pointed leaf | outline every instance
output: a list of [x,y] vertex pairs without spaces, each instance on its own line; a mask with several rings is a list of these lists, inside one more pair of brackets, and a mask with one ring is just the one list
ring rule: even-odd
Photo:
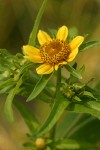
[[81,51],[83,51],[89,48],[100,45],[100,41],[92,41],[84,43],[79,47],[80,52]]
[[68,100],[64,98],[63,95],[62,95],[59,93],[58,93],[56,98],[55,101],[54,105],[53,106],[52,110],[49,115],[47,119],[40,129],[39,130],[34,136],[33,134],[33,139],[35,137],[42,136],[40,135],[44,134],[50,130],[54,125],[60,117],[62,113],[63,113],[65,109],[69,104],[71,102],[67,101]]
[[22,83],[22,76],[17,83],[17,84],[9,93],[6,100],[4,108],[6,116],[7,116],[8,120],[12,122],[13,120],[13,115],[12,106],[12,102],[14,97],[18,91],[18,90]]
[[52,72],[52,74],[44,75],[42,76],[35,86],[32,92],[28,98],[27,101],[30,101],[38,96],[45,87],[48,82],[51,78],[53,74]]
[[74,96],[73,99],[78,102],[81,102],[82,101],[78,96]]
[[87,91],[84,91],[83,94],[85,96],[87,96],[91,98],[96,100],[96,99],[91,92]]
[[100,111],[100,102],[98,101],[89,101],[85,103],[88,107],[95,109],[95,110]]
[[19,73],[17,75],[18,77],[26,71],[35,64],[31,63],[33,62],[26,62],[21,68],[19,71]]
[[82,76],[85,70],[85,66],[84,65],[79,69],[79,72]]
[[72,149],[80,149],[80,143],[78,141],[70,139],[64,139],[62,140],[58,140],[60,141],[56,142],[56,148],[60,150],[65,149],[67,150]]
[[18,110],[22,116],[25,122],[32,133],[34,133],[35,130],[39,127],[39,123],[33,114],[27,107],[27,106],[24,105],[21,101],[15,100],[14,99],[13,103]]
[[65,66],[68,71],[74,76],[79,79],[82,79],[81,73],[80,73],[72,67],[71,66],[67,64],[66,66]]
[[75,104],[73,108],[74,113],[75,112],[82,113],[86,113],[91,114],[91,115],[96,117],[96,118],[100,119],[100,111],[99,111],[95,109],[84,106],[85,104],[84,105],[76,104]]
[[7,86],[1,89],[0,90],[0,94],[3,94],[4,92],[4,94],[9,92],[9,91],[14,85],[13,84],[8,86]]
[[72,149],[70,150],[75,150],[73,149],[77,150],[80,149],[78,150],[82,149],[87,148],[89,149],[93,147],[94,145],[90,143],[83,141],[79,141],[71,139],[66,139],[68,138],[60,140],[57,142],[56,143],[56,148],[60,150],[64,149],[68,150]]

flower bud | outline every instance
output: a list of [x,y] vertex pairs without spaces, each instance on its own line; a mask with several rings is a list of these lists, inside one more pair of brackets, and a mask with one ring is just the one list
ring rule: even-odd
[[65,93],[63,94],[68,98],[72,98],[75,93],[70,89],[67,89]]
[[45,139],[40,137],[41,138],[37,138],[35,142],[35,143],[37,150],[44,150],[46,146],[46,142]]

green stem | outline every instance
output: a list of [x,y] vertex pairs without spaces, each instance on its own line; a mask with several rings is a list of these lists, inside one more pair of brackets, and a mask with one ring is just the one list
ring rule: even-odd
[[[55,98],[57,94],[60,90],[61,78],[61,68],[59,68],[57,72],[57,78],[56,87]],[[53,127],[50,134],[50,138],[51,138],[53,142],[52,143],[52,148],[51,146],[52,150],[55,150],[54,144],[55,140],[56,129],[57,123],[53,126]]]
[[35,44],[36,36],[39,25],[43,14],[44,10],[46,6],[47,0],[44,0],[40,9],[38,13],[35,21],[34,26],[30,35],[28,44],[32,46],[36,45]]
[[59,68],[57,72],[57,80],[56,87],[55,98],[60,89],[61,79],[61,68]]

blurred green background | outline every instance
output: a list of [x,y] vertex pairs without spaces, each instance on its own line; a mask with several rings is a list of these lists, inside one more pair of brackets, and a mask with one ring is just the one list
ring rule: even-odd
[[[45,10],[40,24],[40,28],[44,30],[48,31],[48,28],[57,28],[63,25],[65,25],[69,27],[67,28],[75,27],[77,28],[80,35],[88,34],[87,40],[100,40],[100,0],[48,0],[47,6]],[[0,0],[0,48],[5,48],[10,51],[14,54],[18,52],[21,52],[21,49],[22,45],[27,44],[30,33],[33,27],[34,22],[39,9],[41,6],[43,0]],[[11,124],[7,122],[3,113],[1,113],[3,110],[3,105],[1,102],[0,119],[1,117],[0,134],[0,150],[23,150],[22,146],[21,145],[23,142],[24,137],[24,133],[28,132],[28,130],[23,120],[17,112],[17,117],[16,115],[15,123]],[[94,81],[91,86],[95,86],[96,83],[100,81],[100,47],[94,47],[87,51],[81,53],[77,56],[75,60],[79,63],[79,67],[85,64],[86,68],[86,70],[84,74],[84,81],[88,80],[92,77],[94,77]],[[38,107],[37,110],[37,116],[41,116],[41,114],[38,110],[40,109]],[[44,117],[46,116],[45,111],[46,113],[47,109],[45,109],[42,114]],[[5,97],[1,97],[2,100]],[[45,107],[45,104],[41,104],[44,105]],[[19,141],[20,138],[20,143]]]

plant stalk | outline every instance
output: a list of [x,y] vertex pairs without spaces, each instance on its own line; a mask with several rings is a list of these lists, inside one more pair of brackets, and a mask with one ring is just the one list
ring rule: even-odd
[[[59,68],[57,72],[57,78],[56,87],[55,98],[57,94],[60,90],[61,80],[61,68]],[[50,138],[52,139],[52,148],[51,146],[52,150],[55,150],[54,144],[55,142],[55,138],[56,130],[57,122],[53,127],[50,134]]]

